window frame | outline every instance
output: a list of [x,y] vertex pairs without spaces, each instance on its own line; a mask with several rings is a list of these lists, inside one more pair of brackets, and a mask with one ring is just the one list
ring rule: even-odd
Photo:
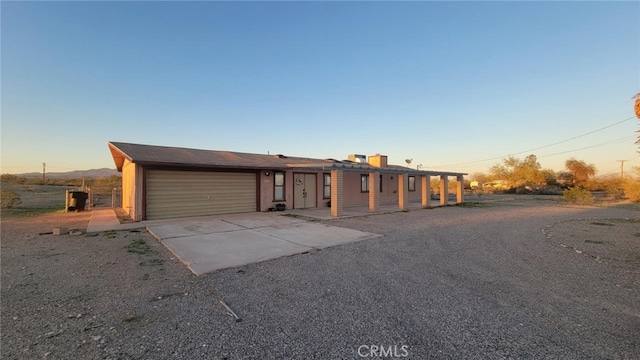
[[408,191],[411,192],[415,192],[416,190],[416,183],[415,185],[416,176],[412,175],[409,175],[408,178]]
[[[286,201],[286,172],[280,171],[274,171],[273,174],[274,179],[273,184],[273,201],[275,202],[279,202]],[[276,188],[282,188],[282,198],[277,198]],[[278,175],[282,175],[282,185],[277,185],[277,179],[276,179]]]
[[[323,173],[323,199],[330,199],[331,197],[331,174],[329,173]],[[328,195],[327,197],[327,189],[329,190]],[[327,184],[327,179],[329,180]]]
[[361,193],[368,193],[369,191],[369,174],[361,174],[360,176],[361,182],[360,180],[361,189]]

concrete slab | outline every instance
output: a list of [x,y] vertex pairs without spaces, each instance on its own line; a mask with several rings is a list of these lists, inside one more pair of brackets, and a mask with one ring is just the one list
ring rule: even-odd
[[261,228],[256,230],[261,233],[302,245],[318,249],[369,239],[381,236],[381,235],[317,223],[304,222],[286,226],[270,227]]
[[234,267],[300,253],[306,252],[313,249],[306,246],[296,244],[269,236],[252,230],[238,231],[168,239],[162,241],[191,271],[198,275],[225,268]]
[[307,222],[306,220],[290,216],[283,216],[283,213],[278,214],[274,213],[270,214],[262,214],[262,216],[248,217],[246,215],[242,217],[237,216],[233,217],[225,217],[225,220],[243,227],[249,229],[253,229],[271,226],[279,226],[286,225],[303,223]]
[[145,228],[144,224],[138,222],[121,224],[116,215],[114,209],[110,208],[105,209],[92,209],[89,222],[87,226],[87,233],[96,232],[113,231]]
[[320,249],[381,236],[380,235],[327,225],[289,216],[284,216],[280,213],[247,213],[204,217],[165,220],[145,221],[148,231],[157,238],[194,273],[198,275],[226,268],[240,266],[248,264],[306,252],[311,250]]
[[210,219],[206,221],[185,220],[168,224],[157,223],[153,224],[146,222],[148,230],[156,237],[160,239],[166,239],[191,236],[242,230],[246,228],[231,223],[221,219]]

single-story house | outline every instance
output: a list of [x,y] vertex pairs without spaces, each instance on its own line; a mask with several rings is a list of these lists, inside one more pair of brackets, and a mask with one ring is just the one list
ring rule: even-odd
[[421,199],[423,207],[430,207],[430,177],[440,176],[440,204],[446,204],[448,196],[448,176],[454,176],[457,180],[457,202],[463,202],[463,173],[441,172],[415,169],[387,164],[387,156],[378,154],[367,157],[362,155],[350,155],[348,160],[318,159],[281,155],[257,154],[135,144],[109,141],[108,145],[118,171],[122,173],[122,207],[135,221],[156,219],[244,212],[268,211],[281,204],[290,209],[324,207],[329,207],[333,216],[341,216],[345,206],[368,206],[371,212],[377,211],[380,204],[397,203],[401,210],[407,209],[408,201]]

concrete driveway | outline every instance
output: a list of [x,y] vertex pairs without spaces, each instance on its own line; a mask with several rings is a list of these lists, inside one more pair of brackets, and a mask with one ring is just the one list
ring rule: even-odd
[[239,266],[306,252],[381,236],[376,234],[322,224],[275,213],[245,213],[191,218],[145,221],[145,225],[150,233],[159,240],[195,274],[199,275],[221,269]]

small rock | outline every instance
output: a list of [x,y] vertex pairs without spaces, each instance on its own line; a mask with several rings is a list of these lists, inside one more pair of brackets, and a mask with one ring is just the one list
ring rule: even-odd
[[68,229],[65,227],[57,227],[53,228],[52,234],[58,236],[56,235],[61,235],[67,233],[68,233]]
[[96,335],[98,336],[92,336],[92,340],[94,341],[98,341],[102,339],[102,336]]

